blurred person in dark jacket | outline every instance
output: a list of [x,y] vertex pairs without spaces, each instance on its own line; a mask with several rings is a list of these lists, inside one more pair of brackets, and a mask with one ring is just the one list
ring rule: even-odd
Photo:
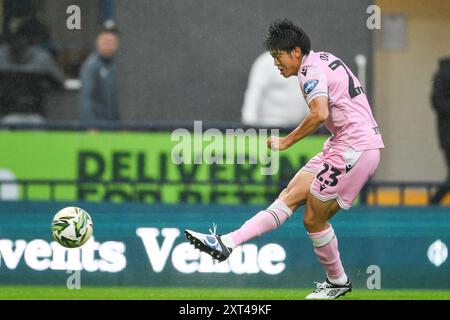
[[81,80],[82,84],[81,93],[81,107],[80,114],[82,122],[114,121],[119,120],[118,103],[116,84],[116,65],[114,59],[119,47],[119,36],[116,28],[104,28],[99,33],[96,40],[96,51],[89,56],[82,66],[81,71]]
[[48,51],[36,46],[33,40],[34,34],[32,29],[34,25],[32,19],[25,19],[11,35],[7,42],[0,46],[0,98],[1,114],[6,116],[2,119],[2,123],[43,123],[45,120],[44,108],[46,95],[50,89],[62,89],[64,84],[64,75],[62,70],[56,63]]
[[437,115],[438,129],[438,135],[440,143],[440,147],[442,148],[445,158],[447,167],[447,177],[446,182],[447,184],[438,189],[430,201],[433,204],[439,204],[440,202],[450,190],[449,183],[450,185],[450,57],[440,60],[439,68],[434,77],[432,92],[432,106]]

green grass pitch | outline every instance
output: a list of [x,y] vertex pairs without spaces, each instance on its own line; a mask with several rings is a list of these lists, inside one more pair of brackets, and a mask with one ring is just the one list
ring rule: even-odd
[[[302,300],[312,289],[242,289],[224,288],[218,289],[196,288],[174,288],[110,287],[83,287],[79,289],[70,290],[64,287],[40,286],[0,286],[0,300],[28,300],[30,299],[45,300],[49,299],[54,300]],[[438,290],[435,291],[429,290],[361,290],[357,289],[338,300],[450,300],[450,291]]]

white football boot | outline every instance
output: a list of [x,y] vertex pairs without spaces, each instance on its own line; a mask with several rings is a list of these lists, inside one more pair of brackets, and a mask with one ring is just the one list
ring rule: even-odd
[[344,296],[347,292],[351,292],[352,288],[352,284],[350,278],[345,285],[340,285],[332,284],[327,278],[326,281],[322,283],[317,283],[317,289],[307,296],[306,299],[335,299],[341,296]]

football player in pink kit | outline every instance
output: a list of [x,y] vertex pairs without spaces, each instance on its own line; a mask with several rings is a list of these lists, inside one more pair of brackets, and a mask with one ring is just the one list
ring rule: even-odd
[[310,41],[305,32],[287,19],[272,24],[269,28],[265,44],[273,56],[275,65],[284,77],[297,76],[304,97],[311,111],[298,127],[285,137],[270,137],[266,143],[272,150],[284,150],[315,131],[323,124],[333,135],[325,142],[323,150],[308,162],[293,178],[274,203],[248,220],[239,229],[225,235],[217,235],[215,229],[208,235],[189,230],[185,231],[187,239],[198,248],[220,261],[227,259],[235,247],[253,238],[275,229],[291,217],[294,211],[300,206],[305,204],[303,222],[316,254],[326,273],[326,281],[318,284],[316,289],[306,299],[334,299],[352,290],[352,285],[344,270],[339,254],[337,237],[329,221],[340,208],[348,210],[364,185],[374,173],[380,161],[380,151],[384,146],[377,124],[373,116],[367,98],[359,81],[340,59],[327,52],[315,52],[310,49]]

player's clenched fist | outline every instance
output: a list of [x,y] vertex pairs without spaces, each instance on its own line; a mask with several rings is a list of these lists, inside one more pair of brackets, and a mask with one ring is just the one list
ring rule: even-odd
[[275,151],[279,151],[287,149],[289,146],[286,141],[286,139],[274,136],[272,136],[267,140],[267,144],[270,149]]

